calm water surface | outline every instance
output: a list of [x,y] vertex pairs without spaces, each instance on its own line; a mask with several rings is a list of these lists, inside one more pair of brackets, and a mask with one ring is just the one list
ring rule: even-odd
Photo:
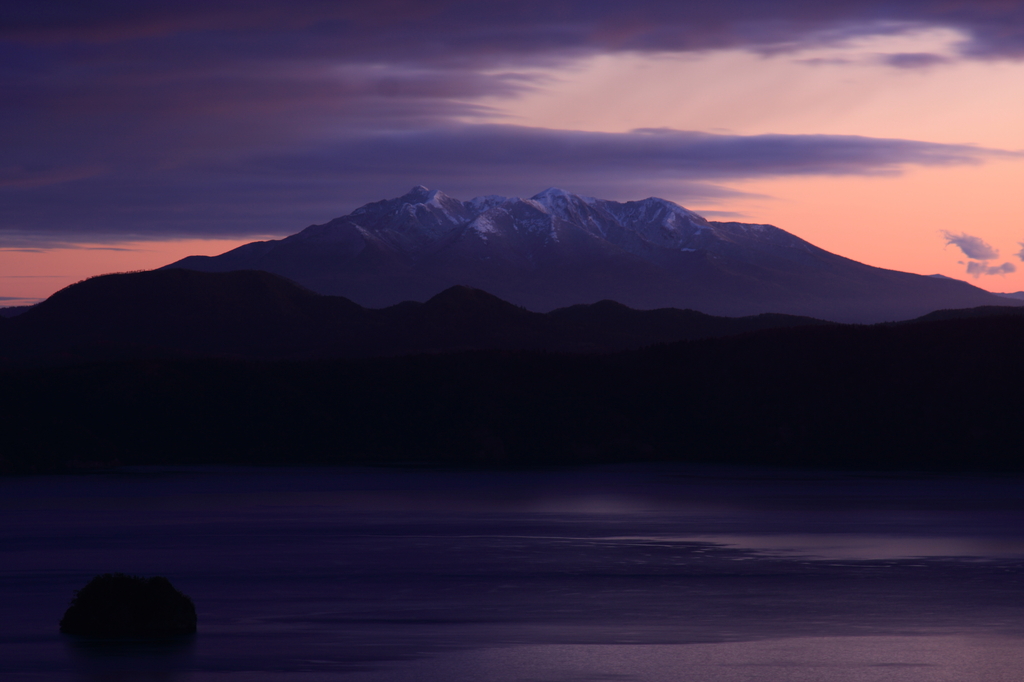
[[[0,479],[0,679],[7,681],[418,681],[826,681],[1018,681],[1024,677],[1024,484],[1021,479],[874,476],[661,467],[510,473],[309,469],[215,469],[127,470],[99,475]],[[165,575],[195,602],[200,619],[197,636],[170,642],[96,642],[60,635],[56,627],[74,591],[99,572]]]

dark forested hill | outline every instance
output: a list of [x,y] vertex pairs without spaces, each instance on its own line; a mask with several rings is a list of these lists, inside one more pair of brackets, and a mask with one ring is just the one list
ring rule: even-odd
[[960,470],[1024,470],[1020,449],[1021,386],[1024,382],[1024,315],[990,308],[985,314],[876,326],[824,325],[765,330],[724,338],[677,342],[608,355],[493,350],[363,359],[277,362],[154,359],[0,370],[0,464],[7,472],[66,471],[115,464],[194,464],[198,463],[525,466],[605,462],[684,461],[873,469]]
[[422,303],[408,302],[382,309],[366,309],[342,297],[319,295],[277,275],[258,271],[210,273],[176,269],[100,276],[70,286],[0,327],[0,359],[35,362],[166,357],[278,359],[343,358],[473,349],[502,349],[605,352],[642,347],[653,343],[728,335],[766,328],[824,323],[810,318],[764,315],[742,318],[713,317],[692,311],[669,310],[635,311],[610,301],[543,314],[530,312],[481,291],[457,285]]

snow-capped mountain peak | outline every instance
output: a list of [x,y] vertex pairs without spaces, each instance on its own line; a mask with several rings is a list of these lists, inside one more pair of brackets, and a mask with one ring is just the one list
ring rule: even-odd
[[589,204],[588,199],[592,202],[594,200],[577,195],[555,187],[551,187],[531,197],[531,200],[545,207],[549,213],[563,217],[578,214],[581,207],[585,207]]
[[559,202],[566,203],[577,200],[582,200],[579,196],[556,187],[550,187],[545,190],[534,195],[531,199],[545,205],[552,205]]
[[[648,257],[652,248],[686,252],[716,250],[716,244],[734,243],[737,238],[770,241],[776,249],[780,246],[779,233],[786,235],[799,250],[806,252],[809,245],[781,231],[771,232],[762,227],[746,229],[740,224],[712,224],[699,215],[668,200],[653,198],[622,203],[581,196],[553,186],[527,199],[497,195],[480,196],[464,202],[424,186],[416,186],[403,196],[368,204],[353,211],[350,215],[320,226],[312,226],[294,237],[318,242],[343,241],[349,238],[336,232],[348,234],[354,229],[374,236],[399,252],[412,255],[466,230],[477,235],[520,234],[543,235],[544,243],[559,242],[559,234],[566,230],[583,232],[627,253]],[[495,249],[497,242],[485,240]]]
[[[449,285],[464,284],[487,290],[513,302],[540,310],[607,298],[637,307],[691,307],[720,314],[779,312],[820,315],[846,320],[899,319],[899,315],[922,314],[938,307],[964,307],[1004,302],[966,284],[879,270],[830,254],[775,226],[712,222],[673,202],[657,198],[620,202],[584,197],[553,187],[527,198],[486,195],[465,202],[418,185],[403,196],[364,205],[349,214],[278,241],[256,242],[214,258],[190,257],[175,266],[209,270],[264,269],[284,275],[318,291],[343,295],[368,306],[388,305],[409,299],[423,300]],[[888,291],[899,292],[899,302],[884,303]]]
[[492,208],[510,201],[507,197],[499,195],[485,195],[476,197],[466,203],[468,208],[477,215],[479,215]]

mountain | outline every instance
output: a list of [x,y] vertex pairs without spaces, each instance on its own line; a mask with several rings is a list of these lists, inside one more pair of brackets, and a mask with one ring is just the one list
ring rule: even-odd
[[464,201],[418,186],[402,197],[371,203],[325,224],[311,226],[285,239],[251,243],[215,257],[192,256],[165,267],[215,272],[256,269],[279,274],[323,294],[344,296],[363,306],[384,307],[408,300],[423,301],[452,286],[463,285],[487,291],[505,300],[537,312],[611,299],[635,309],[679,308],[730,316],[781,313],[816,317],[836,321],[866,323],[914,318],[937,309],[1009,304],[1007,300],[958,280],[934,278],[873,267],[827,252],[774,226],[710,221],[669,201],[655,198],[622,203],[580,196],[552,188],[530,198],[486,196]]
[[27,305],[22,306],[12,306],[0,308],[0,319],[14,317],[21,314],[31,308],[33,306]]
[[318,294],[277,275],[262,271],[203,272],[179,269],[97,276],[64,289],[18,316],[0,323],[0,359],[45,361],[175,357],[184,358],[312,359],[364,357],[461,350],[533,350],[571,352],[606,352],[638,348],[656,343],[733,335],[761,329],[826,323],[796,316],[767,315],[738,318],[713,317],[693,311],[667,310],[637,311],[610,301],[581,305],[547,314],[530,312],[487,293],[464,286],[451,287],[423,303],[405,302],[383,309],[366,309],[345,298]]
[[[914,322],[872,325],[817,324],[663,344],[615,353],[563,353],[493,350],[337,360],[264,362],[148,357],[139,361],[0,366],[0,473],[62,471],[101,465],[269,464],[539,466],[609,462],[677,461],[861,469],[984,471],[1024,471],[1019,445],[1022,401],[1017,390],[1024,378],[1024,308],[943,312]],[[492,322],[507,319],[517,333],[535,333],[560,315],[585,326],[593,318],[628,334],[631,318],[641,326],[650,314],[607,303],[568,309],[546,315],[531,313],[464,287],[448,291],[424,304],[404,304],[380,313],[412,321],[391,331],[431,330],[444,340],[446,327],[462,318],[487,318],[482,337],[500,328]],[[281,288],[280,296],[253,298],[259,307],[242,306],[265,321],[301,321],[302,290]],[[212,280],[228,291],[237,285],[247,288],[263,273],[189,274],[192,283],[168,291],[173,294]],[[91,306],[80,322],[105,314],[84,287],[61,301],[60,315],[71,315],[70,302]],[[99,280],[103,288],[151,286],[168,272]],[[162,306],[140,322],[148,326],[176,309]],[[203,305],[196,297],[178,310],[183,315]],[[215,294],[210,315],[230,298]],[[274,280],[267,280],[266,292],[276,292]],[[165,330],[181,321],[167,319]]]
[[364,309],[344,299],[319,296],[278,276],[263,272],[211,274],[174,270],[159,273],[143,272],[98,276],[67,287],[19,316],[8,319],[4,342],[0,349],[0,357],[114,357],[160,354],[207,356],[231,355],[288,357],[320,340],[322,320],[340,320],[357,317]]
[[996,293],[995,295],[997,296],[1024,301],[1024,291],[1017,291],[1019,292],[1005,293]]

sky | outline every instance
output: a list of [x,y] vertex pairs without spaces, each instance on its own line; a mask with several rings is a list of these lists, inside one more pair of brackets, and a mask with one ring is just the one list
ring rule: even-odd
[[880,267],[960,278],[991,291],[1024,291],[1024,0],[718,0],[713,3],[683,0],[497,0],[350,0],[90,1],[3,3],[0,19],[0,306],[32,303],[79,279],[108,272],[155,268],[191,254],[213,255],[253,240],[282,237],[421,184],[464,200],[484,194],[529,196],[551,186],[615,201],[664,197],[715,220],[770,223],[840,255]]

